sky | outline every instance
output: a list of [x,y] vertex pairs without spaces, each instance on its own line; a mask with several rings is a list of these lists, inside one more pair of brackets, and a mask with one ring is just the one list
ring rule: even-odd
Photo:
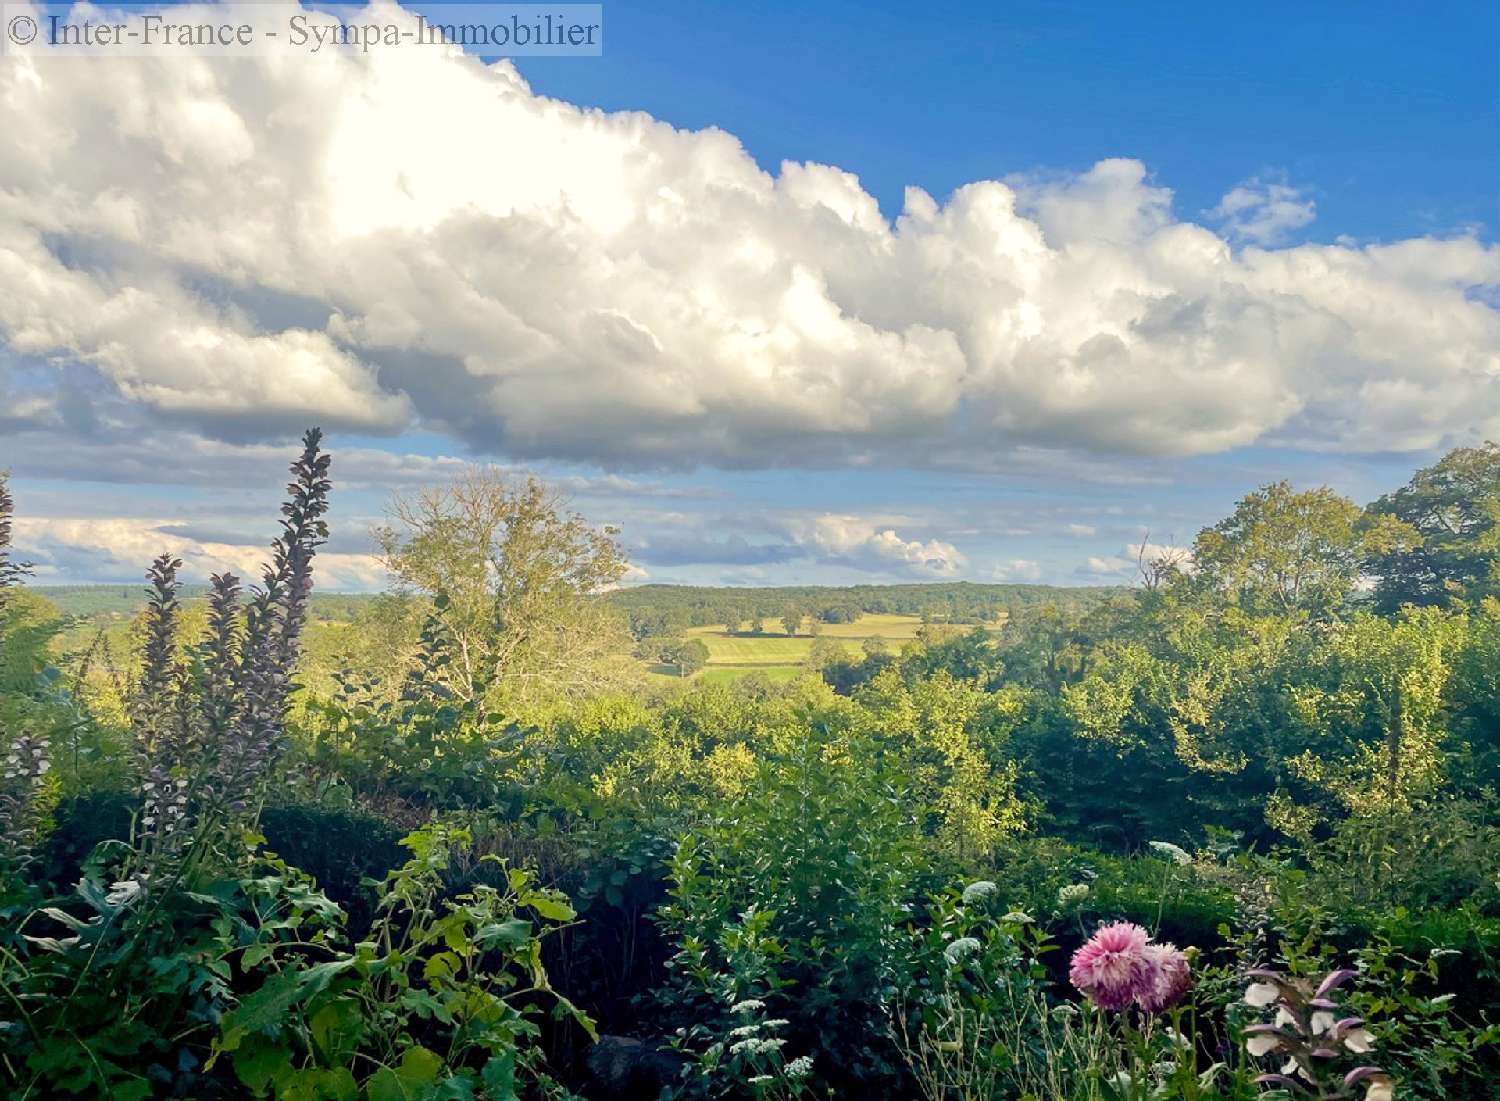
[[633,3],[606,3],[604,56],[485,61],[442,47],[288,59],[0,57],[0,466],[13,469],[18,546],[44,583],[135,581],[160,550],[180,554],[194,579],[224,568],[252,574],[274,529],[282,472],[305,425],[322,424],[335,457],[334,531],[319,580],[348,591],[385,584],[368,535],[394,493],[440,483],[475,461],[549,479],[586,518],[619,526],[634,580],[748,585],[964,580],[1091,584],[1130,581],[1140,547],[1184,546],[1253,487],[1282,478],[1371,500],[1450,448],[1500,435],[1500,17],[1489,5],[1221,5]]

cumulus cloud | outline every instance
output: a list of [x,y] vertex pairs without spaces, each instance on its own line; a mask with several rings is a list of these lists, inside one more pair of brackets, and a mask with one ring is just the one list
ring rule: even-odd
[[[182,559],[184,580],[204,583],[211,573],[230,571],[247,580],[258,580],[269,553],[265,545],[234,542],[236,533],[205,530],[194,532],[183,526],[148,518],[126,517],[55,517],[41,518],[21,516],[14,521],[14,538],[18,551],[36,564],[38,580],[63,579],[75,582],[140,582],[151,560],[164,551]],[[320,552],[314,569],[320,589],[361,590],[379,587],[386,579],[385,571],[375,556],[336,548]]]
[[953,544],[936,539],[925,541],[903,538],[893,529],[868,518],[828,513],[809,518],[791,520],[787,528],[795,542],[824,561],[869,571],[916,577],[939,578],[956,576],[968,562],[966,556]]
[[1305,192],[1284,182],[1268,181],[1255,178],[1232,189],[1209,214],[1222,225],[1227,235],[1236,241],[1262,246],[1272,246],[1284,242],[1296,231],[1311,223],[1316,218],[1316,203]]
[[1139,580],[1142,565],[1164,560],[1175,563],[1181,568],[1191,570],[1192,556],[1191,548],[1162,543],[1139,542],[1125,545],[1118,554],[1089,556],[1075,571],[1075,575],[1086,579],[1115,582]]
[[[774,511],[757,513],[682,513],[651,511],[636,514],[627,527],[627,549],[632,560],[654,567],[711,566],[735,567],[721,575],[738,579],[725,583],[738,584],[745,578],[767,576],[764,567],[790,565],[854,569],[895,579],[941,579],[960,575],[969,560],[954,544],[938,539],[908,538],[896,526],[912,520],[908,517]],[[738,527],[748,534],[724,531]]]
[[[1220,204],[1223,234],[1174,216],[1171,192],[1135,160],[1105,160],[1082,174],[973,182],[941,201],[914,187],[891,222],[854,175],[820,163],[788,163],[768,174],[724,131],[682,131],[642,113],[589,110],[535,94],[508,62],[487,66],[456,51],[406,49],[308,59],[12,60],[0,69],[0,345],[53,373],[80,369],[161,424],[250,446],[312,423],[381,435],[419,426],[481,450],[613,466],[1001,465],[1016,454],[1193,455],[1260,442],[1328,449],[1417,450],[1500,429],[1500,249],[1471,237],[1235,251],[1233,242],[1272,244],[1312,208],[1282,184],[1247,183]],[[875,532],[863,557],[942,563],[948,553]],[[56,394],[29,390],[3,417],[57,417]]]
[[994,580],[1002,582],[1038,582],[1044,574],[1041,565],[1036,561],[1025,559],[1013,559],[996,567],[993,571]]

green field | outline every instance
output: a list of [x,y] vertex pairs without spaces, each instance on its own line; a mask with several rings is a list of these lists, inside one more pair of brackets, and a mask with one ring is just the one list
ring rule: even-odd
[[[684,634],[703,641],[709,649],[709,663],[697,678],[711,683],[729,681],[750,673],[764,674],[774,680],[789,680],[798,676],[818,637],[810,633],[810,623],[804,621],[801,634],[791,637],[775,629],[758,635],[732,634],[722,624],[691,628]],[[862,643],[871,638],[883,639],[893,651],[916,637],[922,625],[921,617],[892,614],[865,614],[853,623],[820,624],[820,636],[842,643],[857,656]],[[999,622],[987,625],[992,629],[999,627]],[[768,628],[780,626],[767,622]]]

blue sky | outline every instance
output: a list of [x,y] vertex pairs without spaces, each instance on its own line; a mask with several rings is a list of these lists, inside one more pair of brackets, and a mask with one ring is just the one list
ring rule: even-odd
[[942,195],[969,181],[1034,169],[1081,170],[1111,155],[1141,159],[1173,189],[1186,216],[1208,209],[1234,184],[1261,173],[1283,173],[1316,195],[1320,215],[1310,239],[1403,237],[1475,224],[1494,226],[1500,210],[1500,10],[1489,4],[1287,4],[1227,5],[1059,3],[949,4],[926,14],[920,5],[886,3],[708,3],[697,4],[611,3],[605,8],[609,48],[600,59],[526,59],[520,66],[540,92],[607,109],[641,109],[680,126],[729,129],[769,169],[784,159],[823,161],[853,171],[893,216],[909,183]]
[[642,3],[606,3],[603,58],[527,59],[487,68],[463,59],[357,58],[319,69],[220,61],[205,79],[165,65],[112,81],[106,63],[1,73],[0,188],[16,196],[0,284],[0,463],[14,468],[22,544],[52,582],[132,578],[163,539],[201,572],[254,559],[296,425],[324,422],[345,471],[328,581],[346,589],[379,585],[366,534],[389,494],[448,477],[464,459],[550,477],[590,519],[620,524],[639,580],[743,584],[968,578],[1083,584],[1128,579],[1137,544],[1184,544],[1254,486],[1283,477],[1371,499],[1444,451],[1500,429],[1500,17],[1487,5],[973,5]]

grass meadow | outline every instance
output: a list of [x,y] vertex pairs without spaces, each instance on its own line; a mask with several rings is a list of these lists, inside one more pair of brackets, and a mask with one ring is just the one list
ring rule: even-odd
[[[723,683],[751,673],[763,675],[775,681],[793,680],[801,673],[818,637],[836,640],[856,652],[867,639],[877,638],[885,641],[893,651],[916,638],[923,622],[918,616],[869,613],[850,623],[820,624],[818,636],[811,634],[811,623],[805,619],[798,635],[788,636],[779,630],[780,624],[768,621],[766,632],[759,634],[733,633],[722,623],[688,629],[684,635],[702,640],[709,649],[709,663],[693,678],[710,683]],[[658,675],[676,680],[671,666],[658,666]],[[1003,619],[987,625],[997,631]]]

